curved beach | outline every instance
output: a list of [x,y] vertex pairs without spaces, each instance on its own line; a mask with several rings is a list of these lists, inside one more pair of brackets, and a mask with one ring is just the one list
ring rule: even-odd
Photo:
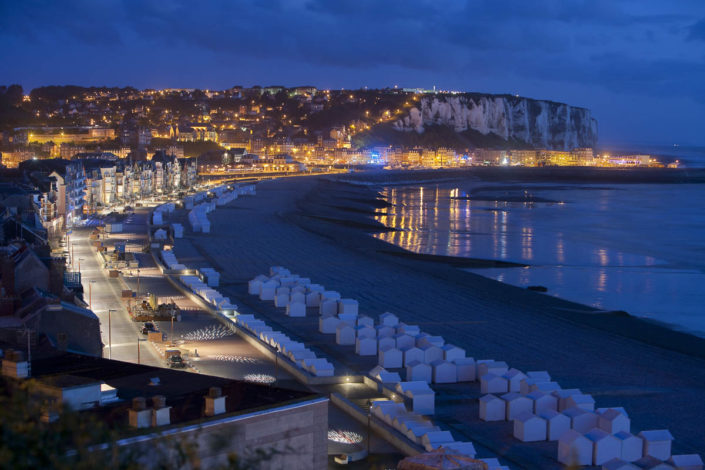
[[[705,340],[626,315],[597,313],[589,307],[514,287],[456,269],[460,266],[485,265],[493,261],[449,259],[412,254],[369,236],[369,232],[384,230],[370,215],[383,206],[372,187],[331,181],[322,177],[304,177],[259,183],[257,198],[246,198],[211,214],[212,232],[190,238],[198,254],[221,273],[221,290],[239,305],[249,306],[253,301],[247,294],[246,281],[279,264],[360,302],[360,311],[373,317],[390,310],[402,319],[465,349],[469,356],[507,361],[512,366],[524,370],[547,370],[563,387],[579,388],[595,397],[598,407],[624,406],[630,414],[633,430],[669,428],[675,437],[674,453],[705,453],[705,400]],[[479,442],[488,442],[481,425],[458,429]],[[461,400],[452,406],[464,415],[468,414]],[[178,256],[188,266],[190,259]]]

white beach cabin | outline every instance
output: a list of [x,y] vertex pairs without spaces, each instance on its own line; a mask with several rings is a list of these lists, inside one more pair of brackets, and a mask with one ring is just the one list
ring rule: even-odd
[[410,335],[403,333],[398,333],[393,335],[396,345],[397,349],[408,349],[415,346],[415,338]]
[[501,421],[505,420],[506,414],[506,402],[493,394],[483,395],[479,400],[479,416],[482,421]]
[[598,427],[603,430],[611,434],[615,434],[618,432],[630,432],[630,418],[624,413],[617,409],[612,408],[598,414]]
[[384,347],[380,347],[379,353],[378,364],[388,369],[391,368],[401,368],[403,364],[403,353],[399,350],[393,346],[386,346]]
[[515,368],[511,368],[505,373],[501,375],[506,378],[508,382],[509,392],[520,392],[520,385],[521,381],[527,377],[524,373]]
[[430,364],[435,361],[443,359],[443,352],[441,348],[435,345],[431,344],[426,344],[419,347],[420,350],[423,351],[424,357],[423,361],[428,364]]
[[508,393],[508,380],[500,375],[496,375],[492,373],[488,373],[480,377],[481,393],[487,394],[494,393]]
[[349,324],[341,321],[336,327],[336,344],[341,345],[355,345],[356,340],[355,335],[355,331],[353,327]]
[[360,337],[358,336],[355,341],[356,353],[361,356],[374,356],[378,354],[378,350],[377,341],[375,338],[365,337]]
[[609,461],[620,457],[621,453],[621,441],[612,435],[600,429],[595,428],[586,433],[585,435],[593,444],[593,465],[602,465]]
[[650,456],[665,461],[671,457],[671,446],[673,439],[673,437],[669,431],[665,429],[660,430],[651,430],[641,431],[638,435],[643,439],[644,443],[643,456]]
[[421,362],[425,362],[424,352],[420,349],[416,347],[413,347],[405,349],[400,349],[403,353],[403,359],[405,367],[411,363],[415,361]]
[[389,312],[385,312],[379,316],[379,321],[380,325],[391,327],[395,328],[399,323],[399,318],[394,314]]
[[568,408],[570,408],[567,401],[572,395],[581,394],[583,393],[578,389],[561,389],[563,390],[558,390],[550,392],[553,395],[558,399],[558,411],[563,411]]
[[453,361],[457,368],[457,378],[458,382],[467,382],[476,381],[477,378],[476,373],[476,364],[474,358],[470,357],[464,357],[462,358],[454,359]]
[[620,441],[620,459],[629,462],[634,462],[640,459],[644,455],[643,451],[644,445],[643,439],[628,432],[620,431],[613,435]]
[[444,360],[439,360],[431,363],[431,365],[433,372],[433,383],[457,383],[457,367],[454,363]]
[[357,317],[359,310],[359,305],[357,300],[351,299],[340,299],[338,302],[338,314],[352,314]]
[[546,393],[539,391],[528,393],[526,397],[533,401],[533,412],[538,415],[544,411],[550,410],[557,411],[557,405],[558,401],[556,397],[551,394]]
[[301,302],[290,302],[287,306],[286,315],[292,317],[306,317],[306,307],[305,303]]
[[547,424],[546,420],[529,412],[524,412],[516,416],[513,422],[513,434],[515,438],[523,442],[532,442],[545,441],[547,436]]
[[333,316],[327,317],[319,317],[319,332],[326,334],[335,334],[338,326],[341,322],[337,317]]
[[593,447],[592,442],[581,433],[574,430],[568,430],[558,441],[558,461],[566,465],[591,465],[592,461]]
[[587,411],[594,411],[595,407],[595,401],[591,395],[585,394],[573,394],[566,399],[566,403],[568,408],[574,407],[583,409]]
[[676,470],[703,470],[703,461],[699,454],[682,454],[680,455],[674,455],[670,458],[668,462],[676,468]]
[[441,348],[443,351],[443,359],[447,361],[453,361],[461,358],[465,358],[466,352],[464,349],[451,344],[446,344]]
[[513,421],[519,415],[526,412],[532,413],[533,402],[528,398],[516,392],[512,392],[502,395],[500,398],[506,402],[506,421]]
[[418,361],[412,361],[406,365],[406,381],[423,381],[429,383],[432,381],[432,367],[428,364]]
[[500,376],[508,371],[508,367],[506,362],[500,361],[496,361],[490,359],[486,360],[477,360],[477,375],[481,377],[489,373]]
[[574,407],[563,411],[563,413],[571,419],[571,429],[575,430],[583,434],[597,427],[598,419],[597,415],[593,412],[584,410],[584,409]]
[[547,410],[537,414],[541,417],[546,420],[547,426],[547,440],[551,441],[555,441],[557,440],[570,429],[570,418],[559,412],[552,410]]

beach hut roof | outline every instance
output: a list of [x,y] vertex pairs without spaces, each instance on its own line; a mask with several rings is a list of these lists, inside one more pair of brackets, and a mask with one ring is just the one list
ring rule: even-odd
[[524,400],[529,399],[517,392],[510,392],[508,393],[501,395],[501,399],[508,403],[516,401],[520,399]]
[[587,441],[587,438],[579,432],[573,429],[570,429],[563,434],[559,439],[559,442],[568,444],[573,442],[583,440]]
[[611,436],[612,435],[608,433],[603,430],[596,428],[594,428],[585,434],[585,438],[586,437],[591,440],[591,441],[596,442],[603,440]]
[[478,400],[486,403],[490,403],[494,401],[504,401],[495,395],[491,394],[488,394],[483,396]]
[[614,421],[615,419],[622,418],[627,418],[626,414],[625,414],[620,411],[616,409],[609,409],[600,414],[601,417],[609,421]]
[[699,454],[682,454],[680,455],[673,455],[669,460],[670,463],[677,467],[693,467],[697,468],[698,466],[703,467],[703,461]]
[[660,430],[651,430],[641,431],[638,435],[648,441],[670,441],[674,439],[672,435],[669,430],[664,429]]
[[533,420],[542,420],[542,418],[528,411],[525,411],[515,416],[514,420],[517,421],[521,421],[519,422],[525,423],[529,422]]

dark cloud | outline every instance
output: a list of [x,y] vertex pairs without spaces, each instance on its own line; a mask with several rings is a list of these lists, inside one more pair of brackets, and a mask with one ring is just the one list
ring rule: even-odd
[[656,0],[207,0],[196,2],[192,0],[40,0],[0,1],[0,43],[6,46],[4,54],[15,58],[12,67],[0,67],[0,82],[28,81],[34,84],[53,82],[56,76],[75,82],[95,80],[129,83],[139,86],[165,86],[183,79],[181,86],[211,86],[223,83],[309,83],[333,86],[381,86],[400,83],[410,86],[439,86],[483,91],[549,93],[545,98],[572,100],[589,106],[589,97],[569,91],[587,87],[621,95],[687,98],[702,104],[704,71],[705,5],[701,0],[666,2]]

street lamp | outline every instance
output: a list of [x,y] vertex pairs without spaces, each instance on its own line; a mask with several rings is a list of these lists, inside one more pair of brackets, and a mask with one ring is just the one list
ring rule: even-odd
[[112,346],[111,333],[111,315],[112,311],[118,311],[113,309],[108,309],[108,313],[109,333],[109,359],[111,359]]
[[85,259],[82,258],[78,258],[78,271],[80,276],[81,270],[81,261]]
[[138,267],[137,272],[137,289],[136,296],[139,297],[140,293],[140,270]]
[[95,280],[89,280],[89,309],[92,310],[92,284],[96,282]]

